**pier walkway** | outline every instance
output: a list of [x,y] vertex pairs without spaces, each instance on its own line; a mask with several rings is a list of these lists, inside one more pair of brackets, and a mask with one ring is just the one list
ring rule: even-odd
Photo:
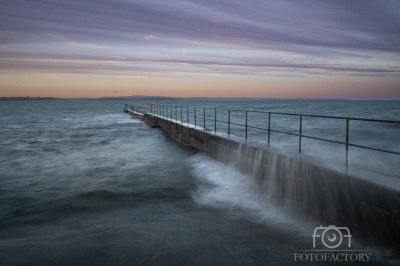
[[[386,186],[360,177],[344,169],[334,169],[320,160],[301,155],[301,124],[299,137],[300,153],[296,154],[288,153],[276,148],[244,138],[236,137],[230,134],[207,129],[204,122],[202,127],[195,122],[196,114],[192,117],[193,125],[190,121],[189,111],[186,124],[183,120],[184,113],[180,111],[181,119],[179,117],[177,107],[174,120],[174,111],[171,107],[167,110],[170,117],[166,117],[166,112],[154,106],[151,112],[144,107],[125,105],[124,112],[129,113],[132,117],[142,120],[152,127],[161,129],[168,135],[183,145],[195,149],[224,163],[232,165],[238,170],[253,178],[258,182],[260,190],[268,196],[269,203],[272,203],[295,216],[306,219],[312,217],[317,221],[327,225],[345,226],[351,229],[352,234],[356,237],[382,244],[395,247],[400,251],[400,235],[395,232],[400,232],[400,192],[390,185]],[[394,181],[393,185],[399,183]]]

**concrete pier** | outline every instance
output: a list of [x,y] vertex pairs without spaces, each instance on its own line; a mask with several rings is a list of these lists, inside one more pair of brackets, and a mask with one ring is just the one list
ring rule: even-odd
[[128,109],[124,111],[135,117],[142,120],[152,127],[158,127],[181,144],[206,154],[224,163],[233,165],[238,170],[256,179],[262,192],[266,194],[269,201],[299,217],[305,218],[312,217],[323,224],[348,227],[354,237],[393,247],[400,251],[400,194],[398,190],[375,183],[345,172],[336,170],[304,156],[300,155],[286,154],[279,150],[269,146],[222,134],[185,124],[155,115],[138,113]]

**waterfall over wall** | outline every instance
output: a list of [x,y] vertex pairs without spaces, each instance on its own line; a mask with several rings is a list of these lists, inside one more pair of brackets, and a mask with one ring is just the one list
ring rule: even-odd
[[399,235],[395,233],[400,229],[400,218],[399,214],[400,198],[399,192],[368,181],[309,162],[300,156],[290,156],[281,154],[276,149],[258,144],[245,141],[216,138],[209,143],[205,153],[222,162],[233,165],[240,171],[257,180],[261,192],[265,194],[269,202],[301,218],[314,217],[329,224],[344,226],[351,228],[354,234],[384,243],[392,243],[399,247]]

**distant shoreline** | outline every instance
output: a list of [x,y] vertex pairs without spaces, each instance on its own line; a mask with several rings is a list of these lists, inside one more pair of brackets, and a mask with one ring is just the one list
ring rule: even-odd
[[0,97],[0,101],[24,101],[41,100],[65,100],[61,98],[47,97]]
[[129,100],[133,99],[136,100],[184,100],[190,99],[195,100],[217,100],[221,101],[242,100],[252,101],[267,100],[273,100],[277,101],[282,100],[282,101],[295,100],[320,101],[382,101],[398,101],[396,100],[362,100],[340,99],[318,98],[268,98],[246,97],[179,97],[157,96],[134,95],[132,96],[110,96],[94,98],[66,98],[44,97],[28,97],[30,96],[22,97],[0,97],[0,101],[33,101],[42,100],[46,101],[63,100],[107,100],[117,99],[124,100],[124,99]]

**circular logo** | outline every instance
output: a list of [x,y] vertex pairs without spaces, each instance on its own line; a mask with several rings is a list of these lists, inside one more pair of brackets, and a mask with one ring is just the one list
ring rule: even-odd
[[342,233],[336,228],[326,228],[324,232],[321,234],[322,242],[327,248],[335,248],[339,246],[342,242],[343,238]]

